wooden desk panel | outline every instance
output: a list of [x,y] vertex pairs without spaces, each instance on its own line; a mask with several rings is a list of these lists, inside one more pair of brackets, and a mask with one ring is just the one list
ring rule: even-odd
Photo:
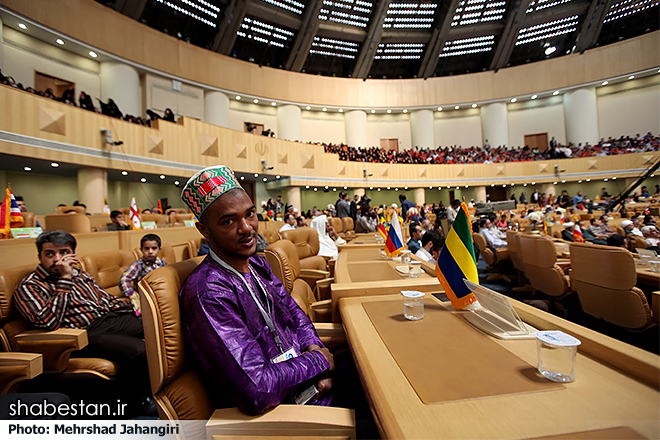
[[[609,354],[592,352],[590,358],[581,350],[577,357],[576,382],[567,384],[562,392],[544,392],[510,396],[504,396],[428,405],[422,403],[385,346],[361,305],[368,301],[382,301],[386,296],[341,299],[340,308],[347,336],[376,420],[383,438],[411,439],[430,438],[464,439],[495,438],[533,438],[624,426],[635,430],[648,438],[660,438],[660,394],[656,386],[616,370],[606,365],[613,356],[623,359],[632,357],[654,365],[658,376],[659,357],[607,337]],[[535,340],[504,341],[493,339],[499,344],[528,363],[537,365],[536,344]],[[547,314],[537,310],[529,313],[537,316],[536,327],[541,328]],[[573,324],[574,335],[581,338],[582,330],[589,331]],[[451,380],[438,371],[436,380]],[[392,300],[400,301],[400,297],[393,295]]]

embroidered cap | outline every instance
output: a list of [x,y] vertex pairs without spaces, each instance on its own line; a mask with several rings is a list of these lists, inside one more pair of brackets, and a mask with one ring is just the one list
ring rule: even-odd
[[236,188],[242,188],[238,182],[232,170],[228,167],[221,165],[209,167],[199,171],[188,180],[183,189],[181,194],[181,198],[191,210],[195,216],[199,219],[208,206],[225,193],[230,190]]

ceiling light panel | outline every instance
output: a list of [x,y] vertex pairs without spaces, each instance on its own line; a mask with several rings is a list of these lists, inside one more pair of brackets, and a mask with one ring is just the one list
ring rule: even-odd
[[384,44],[380,43],[374,57],[375,60],[415,60],[420,59],[425,49],[426,44],[422,43],[388,43]]
[[502,20],[506,11],[508,1],[488,0],[461,0],[454,12],[451,27],[463,26],[492,21]]
[[434,19],[434,15],[437,7],[437,2],[433,1],[418,1],[398,2],[394,1],[389,4],[386,18],[384,19],[383,28],[404,29],[418,29],[431,28]]
[[362,28],[366,28],[369,22],[373,6],[373,1],[353,0],[324,0],[322,8],[318,17],[319,20],[325,20],[347,25],[354,26]]
[[576,15],[550,21],[525,28],[520,29],[517,37],[516,46],[536,41],[543,40],[573,32],[577,29],[579,22],[579,16]]
[[260,0],[264,2],[286,10],[300,15],[302,14],[305,6],[300,2],[293,0]]
[[309,52],[311,54],[321,55],[325,56],[346,58],[350,59],[354,59],[359,49],[359,44],[354,42],[321,37],[315,37],[312,43],[312,47]]
[[544,9],[552,8],[552,7],[572,2],[575,0],[535,0],[530,3],[526,13],[531,13],[535,11],[540,11]]
[[284,43],[292,41],[294,36],[294,33],[290,31],[264,22],[260,20],[245,17],[240,29],[237,33],[239,37],[251,39],[258,42],[282,48],[284,48]]
[[164,0],[156,0],[160,3],[176,11],[176,12],[184,14],[196,20],[214,28],[216,27],[216,23],[220,9],[216,6],[202,0],[174,0],[170,1]]
[[486,35],[484,36],[474,37],[450,41],[446,42],[441,53],[440,53],[439,57],[444,57],[457,56],[491,51],[493,47],[495,39],[494,35]]
[[660,5],[660,0],[623,0],[618,2],[614,1],[609,11],[604,20],[604,23],[606,23],[635,14],[656,6]]

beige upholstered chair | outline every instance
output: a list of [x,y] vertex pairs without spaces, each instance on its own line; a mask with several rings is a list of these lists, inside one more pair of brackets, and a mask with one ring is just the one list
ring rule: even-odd
[[167,223],[169,218],[165,215],[157,214],[140,214],[139,216],[142,222],[149,221],[154,221],[159,228],[164,227]]
[[281,239],[281,237],[278,231],[273,229],[260,228],[259,232],[269,244],[271,244]]
[[188,250],[184,251],[183,260],[197,257],[202,243],[202,237],[198,237],[193,239],[189,239],[187,242],[187,249]]
[[[495,270],[499,272],[502,270],[501,263],[502,261],[510,259],[508,247],[506,248],[493,249],[488,246],[485,238],[480,234],[475,232],[473,235],[473,241],[476,243],[480,253],[484,260],[488,265],[487,270]],[[506,274],[498,273],[487,273],[487,280],[492,280],[503,279],[508,282],[512,281]]]
[[182,214],[176,213],[178,214],[170,214],[168,219],[171,226],[185,226],[185,221],[187,220],[191,220],[193,219],[192,214]]
[[524,266],[525,275],[534,289],[553,297],[561,297],[570,292],[571,292],[569,276],[565,273],[571,267],[567,264],[560,266],[557,262],[557,258],[555,246],[551,240],[545,237],[525,234],[519,236],[520,249]]
[[[171,245],[167,243],[161,243],[161,249],[159,253],[159,257],[167,263],[168,265],[176,263],[176,258],[175,253]],[[142,257],[142,252],[140,247],[136,247],[133,252],[134,256],[134,261]]]
[[344,226],[343,225],[342,219],[341,219],[337,217],[328,217],[328,221],[329,223],[334,229],[340,237],[346,239],[346,236],[343,231]]
[[47,231],[62,230],[73,234],[78,233],[87,233],[91,232],[91,225],[88,216],[81,214],[53,214],[45,216],[45,227]]
[[139,284],[145,339],[151,386],[161,419],[170,420],[192,420],[201,422],[184,425],[182,439],[213,438],[242,438],[246,439],[279,438],[297,436],[311,438],[332,438],[355,439],[355,420],[353,411],[339,408],[286,405],[281,405],[262,415],[255,417],[247,416],[235,408],[214,410],[211,400],[201,379],[186,361],[186,355],[181,327],[178,293],[184,280],[204,258],[197,257],[158,269],[145,276]]
[[35,227],[36,225],[36,216],[34,213],[30,212],[22,212],[23,222],[22,228],[28,228]]
[[69,211],[74,211],[78,214],[85,214],[86,212],[85,208],[81,206],[58,206],[56,210],[57,215],[58,214],[64,214],[68,212]]
[[328,268],[325,258],[318,255],[320,246],[319,243],[318,233],[315,229],[308,227],[303,227],[295,229],[281,232],[282,239],[291,241],[296,247],[298,254],[301,269],[315,269],[324,271]]
[[31,379],[35,377],[43,372],[43,355],[36,353],[8,352],[0,352],[0,394],[8,394],[14,392],[19,382],[24,380]]
[[124,297],[118,286],[122,274],[137,258],[133,252],[126,250],[117,250],[113,251],[97,253],[84,256],[81,260],[84,270],[89,273],[106,292],[117,297]]
[[646,297],[642,291],[635,286],[637,280],[635,264],[632,254],[623,248],[596,245],[584,243],[572,243],[570,247],[573,285],[578,294],[583,311],[588,314],[619,326],[631,329],[642,329],[652,324],[652,313]]
[[279,240],[268,247],[265,251],[265,257],[275,275],[283,284],[289,293],[312,321],[331,322],[331,310],[330,285],[333,281],[329,276],[329,272],[318,270],[301,268],[296,247],[290,240]]
[[346,217],[342,219],[343,232],[345,236],[345,238],[349,238],[352,239],[356,237],[354,221],[351,217]]

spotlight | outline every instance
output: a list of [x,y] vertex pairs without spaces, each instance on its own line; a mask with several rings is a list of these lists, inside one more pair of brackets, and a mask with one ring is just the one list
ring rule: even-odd
[[405,109],[404,108],[403,113],[407,113],[408,111],[409,110]]
[[271,102],[271,106],[276,106],[277,105],[276,102]]
[[537,99],[538,96],[535,94],[531,96],[532,101],[533,100]]
[[246,177],[242,176],[241,175],[240,180],[244,180],[245,178]]
[[51,167],[57,168],[58,166],[59,168],[59,163],[53,162],[51,163]]
[[340,113],[343,113],[343,109],[339,108],[341,109],[338,109],[339,114]]
[[267,182],[268,180],[265,176],[263,179],[264,182]]
[[159,176],[161,180],[163,180],[167,177],[165,175],[161,175]]
[[304,107],[307,109],[305,110],[311,110],[311,107],[309,106]]
[[604,86],[606,85],[610,83],[608,81],[604,81],[600,84],[603,86]]
[[24,169],[24,171],[30,172],[32,170],[31,167],[25,166]]
[[632,75],[628,77],[628,80],[631,80],[635,78],[635,77],[636,76]]
[[258,99],[254,99],[253,101],[256,105],[257,103],[258,105],[259,101]]
[[175,182],[174,180],[174,185],[178,186],[180,183],[177,179]]
[[517,98],[512,98],[511,101],[513,103],[517,102]]
[[259,177],[259,175],[260,174],[256,173],[254,175],[255,178]]
[[376,111],[375,110],[371,110],[371,112],[373,115]]
[[388,114],[391,114],[392,112],[389,108],[387,111]]
[[457,110],[461,107],[457,105],[453,108],[455,108],[455,110]]
[[322,111],[325,112],[327,111],[327,108],[323,107],[325,108],[322,108]]
[[472,108],[476,108],[477,106],[477,104],[472,104]]
[[142,183],[148,182],[147,181],[147,179],[143,177],[140,179]]
[[559,91],[554,91],[553,94],[553,96],[555,96],[559,94]]
[[64,45],[65,44],[63,40],[58,38],[57,40],[56,38],[56,43],[60,45]]
[[128,172],[127,171],[123,171],[120,173],[124,176],[127,176],[128,174]]
[[276,179],[280,179],[282,177],[280,175],[276,175]]
[[89,54],[92,58],[97,58],[98,55],[93,51],[90,51]]
[[18,27],[24,30],[27,30],[27,26],[25,24],[21,23],[20,24],[19,22]]
[[241,96],[238,96],[238,95],[234,98],[237,100],[241,100]]
[[437,111],[438,110],[440,112],[444,109],[442,107],[438,107]]

